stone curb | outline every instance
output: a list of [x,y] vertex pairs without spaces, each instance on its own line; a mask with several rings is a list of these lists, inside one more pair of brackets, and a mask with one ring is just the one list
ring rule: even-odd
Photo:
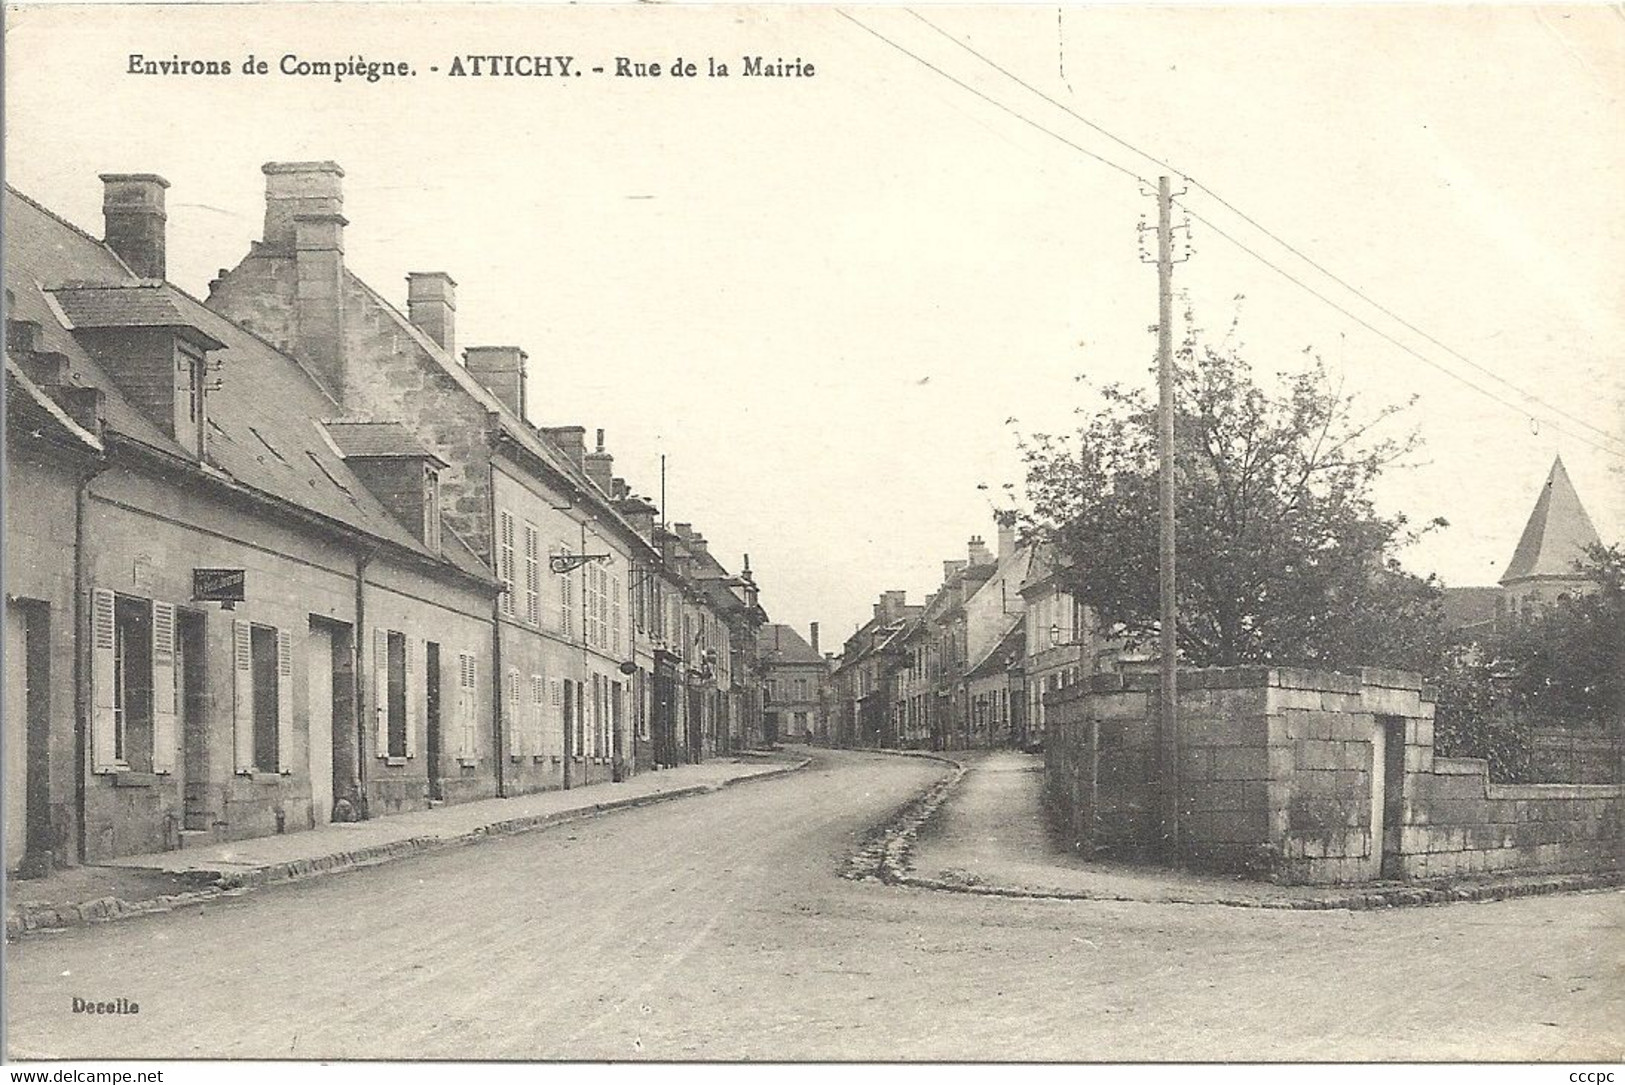
[[1284,898],[1157,896],[1137,896],[949,881],[913,874],[910,861],[918,833],[968,771],[962,763],[938,754],[909,751],[864,750],[933,759],[955,766],[955,773],[938,781],[879,825],[866,842],[849,859],[842,876],[854,880],[877,880],[889,885],[971,895],[1040,900],[1082,900],[1281,910],[1354,910],[1500,900],[1520,897],[1611,888],[1625,885],[1625,870],[1549,876],[1526,881],[1488,882],[1464,885],[1445,883],[1405,885],[1331,893],[1325,896]]
[[949,757],[934,753],[860,748],[858,752],[881,753],[936,761],[950,766],[952,771],[907,802],[866,836],[848,860],[841,874],[850,880],[878,880],[888,884],[898,884],[908,877],[909,861],[917,834],[967,771],[963,764]]
[[418,836],[349,851],[276,863],[240,872],[220,872],[214,885],[204,889],[138,901],[107,897],[88,902],[22,909],[6,918],[5,936],[8,943],[27,935],[172,911],[177,908],[242,894],[252,888],[316,877],[379,865],[410,855],[478,843],[495,837],[516,835],[583,820],[609,812],[636,808],[708,793],[753,780],[779,777],[801,770],[811,762],[809,758],[773,771],[732,778],[715,784],[701,784],[545,814],[529,815],[488,823],[451,836]]

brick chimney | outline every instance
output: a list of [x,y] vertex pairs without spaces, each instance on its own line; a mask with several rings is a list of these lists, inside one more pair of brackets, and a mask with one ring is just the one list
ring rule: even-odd
[[613,478],[613,456],[605,450],[605,431],[601,428],[596,430],[595,451],[585,454],[583,458],[584,469],[589,479],[604,495],[611,495],[614,487]]
[[166,225],[165,190],[170,186],[166,179],[154,174],[128,174],[109,173],[99,175],[104,186],[103,203],[105,242],[139,278],[164,279],[166,275]]
[[628,521],[639,536],[647,541],[653,538],[656,508],[645,499],[628,493],[617,501],[615,506],[618,512]]
[[512,413],[522,420],[525,418],[526,380],[526,353],[517,346],[481,346],[467,348],[464,352],[464,364],[467,370]]
[[577,468],[584,468],[585,444],[585,428],[580,426],[545,427],[542,431],[564,453]]
[[819,653],[819,623],[815,621],[810,623],[809,629],[810,633],[810,647],[815,654]]
[[408,314],[411,323],[426,334],[450,356],[455,358],[455,282],[446,272],[414,272],[408,274]]
[[993,556],[987,547],[983,538],[979,535],[970,537],[967,550],[970,566],[976,566],[988,564],[993,561]]
[[882,606],[885,617],[888,622],[893,621],[901,617],[906,603],[906,590],[890,590],[883,593],[882,598]]

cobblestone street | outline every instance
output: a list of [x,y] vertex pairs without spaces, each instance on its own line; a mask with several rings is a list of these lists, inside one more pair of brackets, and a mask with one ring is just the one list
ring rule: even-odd
[[[1314,1060],[1612,1059],[1622,1056],[1621,893],[1602,892],[1367,912],[1270,911],[1189,904],[998,899],[843,881],[836,873],[860,836],[945,772],[931,760],[820,751],[801,773],[310,882],[274,887],[175,913],[26,939],[8,947],[8,1053],[12,1058],[105,1056],[319,1058],[822,1059]],[[72,1013],[73,997],[137,1002],[140,1013],[101,1017]]]

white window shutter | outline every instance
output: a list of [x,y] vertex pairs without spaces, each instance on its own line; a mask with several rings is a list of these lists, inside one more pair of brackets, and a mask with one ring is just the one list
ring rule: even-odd
[[375,728],[375,756],[386,759],[389,751],[388,732],[389,674],[388,657],[388,630],[378,629],[374,631],[373,660]]
[[543,754],[544,716],[544,708],[546,701],[546,684],[543,675],[531,675],[530,708],[527,723],[528,738],[527,745],[529,754],[538,755]]
[[117,721],[115,601],[115,592],[105,589],[93,589],[92,594],[92,714],[91,727],[93,770],[101,774],[117,771],[116,740]]
[[407,758],[415,758],[420,700],[418,696],[414,661],[415,651],[415,638],[407,637],[404,644],[405,727],[404,732],[404,753]]
[[291,649],[291,633],[286,630],[278,630],[276,636],[277,662],[277,772],[284,774],[293,772],[293,743],[294,733]]
[[499,561],[498,565],[499,577],[505,588],[501,598],[501,608],[503,613],[513,615],[515,608],[514,597],[515,591],[514,519],[512,513],[506,510],[499,510]]
[[507,753],[511,756],[518,756],[520,752],[520,733],[516,722],[520,714],[518,702],[520,697],[519,686],[519,671],[515,668],[510,667],[507,672],[503,691],[502,722]]
[[612,653],[617,654],[621,653],[622,619],[622,602],[621,583],[618,577],[613,577],[610,582],[611,614],[611,639],[609,647]]
[[540,620],[540,573],[539,556],[540,546],[538,528],[532,523],[527,522],[524,526],[524,548],[526,600],[525,605],[525,621],[536,625]]
[[459,721],[461,732],[461,756],[467,759],[476,759],[477,753],[476,728],[477,724],[476,669],[475,657],[470,653],[461,653],[459,657]]
[[177,701],[175,654],[175,608],[173,604],[154,601],[152,605],[153,636],[152,651],[153,691],[153,743],[152,756],[153,772],[160,774],[172,773],[175,760]]
[[250,622],[238,619],[233,621],[234,728],[234,760],[236,773],[248,773],[254,769],[254,724],[252,646],[252,634]]

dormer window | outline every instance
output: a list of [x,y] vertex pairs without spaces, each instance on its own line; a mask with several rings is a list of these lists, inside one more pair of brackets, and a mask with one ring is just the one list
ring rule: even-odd
[[176,401],[175,435],[180,443],[201,457],[206,444],[207,420],[205,399],[207,388],[207,358],[204,352],[185,340],[180,338],[177,342],[175,391]]
[[208,354],[225,347],[196,324],[187,309],[195,305],[166,285],[144,282],[115,284],[71,283],[47,288],[65,326],[90,350],[132,404],[191,456],[203,457],[207,423]]
[[423,468],[423,511],[422,538],[431,550],[438,552],[441,546],[441,524],[439,471],[432,462],[425,461]]
[[426,548],[438,554],[443,543],[439,472],[447,464],[423,447],[405,427],[395,422],[329,421],[322,426],[350,469],[368,489]]

